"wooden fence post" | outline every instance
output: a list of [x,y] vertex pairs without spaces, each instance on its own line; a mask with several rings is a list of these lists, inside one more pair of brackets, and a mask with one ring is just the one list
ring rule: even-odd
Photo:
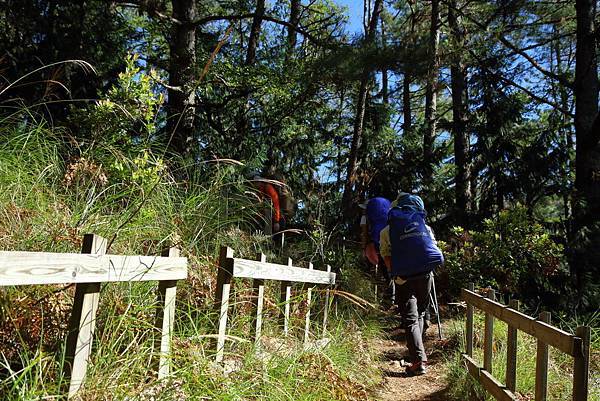
[[[518,330],[509,323],[507,323],[508,328],[507,341],[507,356],[506,379],[506,386],[513,394],[516,390],[516,374],[517,352],[518,334]],[[511,299],[509,303],[509,307],[517,311],[519,310],[519,301],[517,300]]]
[[[170,347],[175,317],[176,293],[177,280],[164,280],[158,282],[157,297],[157,305],[155,325],[160,334],[156,342],[156,347],[158,348],[160,357],[158,368],[158,380],[168,376],[170,372]],[[179,257],[180,253],[179,249],[173,247],[162,250],[161,256],[166,257]]]
[[[549,353],[549,346],[538,338],[537,343],[536,370],[535,391],[535,401],[545,401],[547,398],[547,388]],[[550,323],[551,316],[550,312],[540,312],[539,320],[545,323]]]
[[574,359],[573,388],[573,401],[586,401],[588,396],[588,382],[589,360],[590,352],[591,328],[587,326],[577,327],[576,334],[581,340],[578,352]]
[[[88,360],[91,353],[95,322],[99,299],[100,283],[85,283],[76,285],[75,295],[72,312],[69,323],[65,360],[66,373],[70,378],[68,398],[72,398],[81,387],[86,376]],[[102,255],[106,253],[107,244],[107,240],[99,236],[92,234],[85,234],[83,240],[81,253]]]
[[[323,316],[323,325],[322,336],[325,337],[328,320],[329,307],[330,301],[330,285],[327,285],[325,293],[325,302]],[[326,270],[329,274],[331,271],[331,266],[327,264],[327,268]]]
[[217,342],[216,362],[223,362],[224,350],[229,303],[230,289],[232,280],[233,268],[232,260],[233,256],[233,250],[228,247],[221,247],[219,259],[219,269],[217,277],[216,298],[216,302],[215,306],[219,312],[219,322]]
[[[466,320],[466,354],[471,357],[473,356],[473,328],[474,308],[471,304],[467,303]],[[474,292],[474,283],[468,283],[468,290]]]
[[[289,281],[282,281],[280,289],[280,303],[283,299],[283,310],[280,315],[280,322],[283,328],[283,332],[286,337],[289,331],[290,308],[291,292],[291,286]],[[293,266],[293,262],[291,258],[288,258],[288,266]]]
[[[304,343],[307,344],[309,340],[310,328],[310,311],[312,299],[312,287],[308,287],[307,292],[307,308],[305,318],[305,324]],[[309,270],[313,270],[313,264],[309,262],[308,267]]]
[[[486,311],[485,314],[485,322],[484,345],[484,369],[492,375],[492,368],[493,346],[493,336],[494,318],[493,314]],[[494,289],[489,288],[487,292],[487,298],[491,300],[495,300],[495,293]]]
[[[262,323],[262,316],[264,297],[264,280],[258,279],[254,279],[253,282],[252,298],[253,308],[253,335],[254,341],[256,346],[259,346],[260,339],[261,335]],[[266,254],[260,253],[256,258],[261,262],[266,263]]]

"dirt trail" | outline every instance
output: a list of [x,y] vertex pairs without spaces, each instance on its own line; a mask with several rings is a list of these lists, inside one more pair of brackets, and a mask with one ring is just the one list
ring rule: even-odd
[[428,331],[425,346],[429,360],[428,371],[424,376],[408,377],[404,374],[405,369],[402,365],[403,357],[407,359],[408,352],[404,340],[404,334],[402,329],[396,329],[390,332],[387,339],[376,340],[374,346],[381,356],[379,364],[384,374],[384,381],[382,385],[373,395],[374,399],[385,401],[447,401],[446,392],[447,386],[443,369],[442,356],[441,352],[435,350],[437,335],[437,326],[433,325]]

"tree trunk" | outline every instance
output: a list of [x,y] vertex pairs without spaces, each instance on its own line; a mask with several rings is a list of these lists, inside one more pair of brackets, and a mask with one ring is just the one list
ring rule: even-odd
[[[356,179],[356,173],[358,161],[358,152],[362,139],[364,119],[369,80],[371,71],[368,66],[365,66],[362,71],[357,99],[352,141],[347,168],[346,180],[342,200],[343,217],[350,217],[351,215],[353,200],[353,190]],[[367,46],[373,43],[375,38],[375,34],[379,16],[382,10],[383,0],[375,0],[373,11],[371,17],[366,34],[365,42]]]
[[[561,135],[560,142],[565,148],[565,155],[561,170],[562,177],[561,184],[561,189],[564,207],[563,208],[566,234],[568,242],[572,241],[573,237],[572,223],[571,194],[569,190],[570,184],[570,175],[573,170],[574,162],[572,154],[574,149],[573,133],[569,116],[561,113],[559,119],[559,126],[558,131]],[[570,110],[570,105],[568,88],[556,81],[550,81],[553,88],[553,92],[557,102],[559,103],[563,110]],[[556,41],[550,45],[551,47],[551,55],[553,54],[556,61],[556,69],[555,74],[562,75],[565,73],[562,63],[563,54],[561,41]],[[555,36],[560,35],[560,24],[556,23],[553,27]]]
[[[388,74],[388,70],[384,67],[381,72],[382,76],[382,100],[384,105],[387,106],[389,105],[389,91]],[[384,50],[386,48],[385,29],[385,24],[383,18],[381,20],[381,32],[382,46]]]
[[288,27],[287,36],[287,55],[291,54],[296,45],[297,41],[297,31],[292,27],[297,27],[299,23],[300,17],[300,0],[291,0],[290,5],[290,14],[289,23],[292,25]]
[[464,32],[455,13],[456,5],[456,1],[451,0],[448,9],[448,20],[451,31],[454,52],[452,56],[451,67],[451,78],[452,100],[453,122],[452,127],[454,142],[454,151],[456,171],[455,180],[455,196],[456,198],[455,207],[457,218],[457,224],[463,227],[467,225],[467,221],[470,201],[470,193],[469,170],[470,163],[469,156],[469,137],[466,131],[466,69],[461,56],[464,43]]
[[257,0],[256,6],[255,15],[252,22],[248,44],[245,64],[249,66],[254,64],[256,60],[256,50],[258,46],[262,22],[262,17],[264,16],[265,6],[265,0]]
[[599,228],[594,226],[600,221],[600,147],[598,142],[600,135],[597,122],[598,116],[598,97],[599,85],[594,20],[596,12],[596,0],[576,0],[575,4],[577,19],[576,48],[575,89],[575,118],[576,152],[575,171],[576,169],[574,204],[575,232],[581,241],[586,236],[576,254],[572,266],[572,271],[575,275],[578,287],[581,291],[583,284],[583,273],[592,269],[597,269],[600,262],[600,249],[597,244],[600,239]]
[[191,150],[194,137],[195,103],[195,95],[194,91],[196,58],[195,50],[196,42],[195,38],[196,28],[191,22],[196,18],[196,0],[172,0],[172,17],[182,23],[173,25],[169,43],[170,53],[168,101],[167,99],[167,133],[170,137],[169,141],[170,147],[174,152],[183,155],[188,154]]
[[423,160],[424,174],[423,181],[425,186],[432,182],[433,168],[433,148],[435,137],[437,130],[437,100],[438,78],[440,66],[439,55],[440,17],[439,4],[439,0],[431,0],[431,18],[429,44],[429,54],[430,62],[426,86],[425,103],[425,127],[423,135]]
[[[258,0],[256,4],[255,15],[253,18],[249,36],[244,65],[251,66],[255,64],[256,60],[256,51],[258,47],[262,22],[262,18],[265,10],[265,0]],[[237,118],[236,126],[237,140],[242,141],[248,136],[250,124],[248,114],[250,108],[249,103],[249,95],[247,95],[240,107]]]
[[402,126],[404,134],[405,135],[409,134],[412,130],[412,121],[411,98],[410,87],[412,78],[408,72],[405,72],[403,82],[403,126]]

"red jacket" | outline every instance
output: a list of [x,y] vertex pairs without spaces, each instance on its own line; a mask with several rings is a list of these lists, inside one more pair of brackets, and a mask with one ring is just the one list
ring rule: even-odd
[[273,207],[273,213],[274,211],[273,220],[274,222],[278,222],[281,220],[281,216],[280,203],[279,196],[277,191],[273,185],[269,183],[260,181],[258,184],[258,189],[264,194],[268,196],[271,200]]

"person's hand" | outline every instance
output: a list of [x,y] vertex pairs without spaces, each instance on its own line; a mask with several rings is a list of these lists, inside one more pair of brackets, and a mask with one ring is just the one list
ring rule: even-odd
[[365,249],[365,254],[367,258],[372,265],[377,265],[379,262],[379,257],[375,244],[371,242],[372,243],[369,243]]
[[273,231],[275,232],[279,232],[280,230],[280,226],[279,222],[277,222],[273,224]]

